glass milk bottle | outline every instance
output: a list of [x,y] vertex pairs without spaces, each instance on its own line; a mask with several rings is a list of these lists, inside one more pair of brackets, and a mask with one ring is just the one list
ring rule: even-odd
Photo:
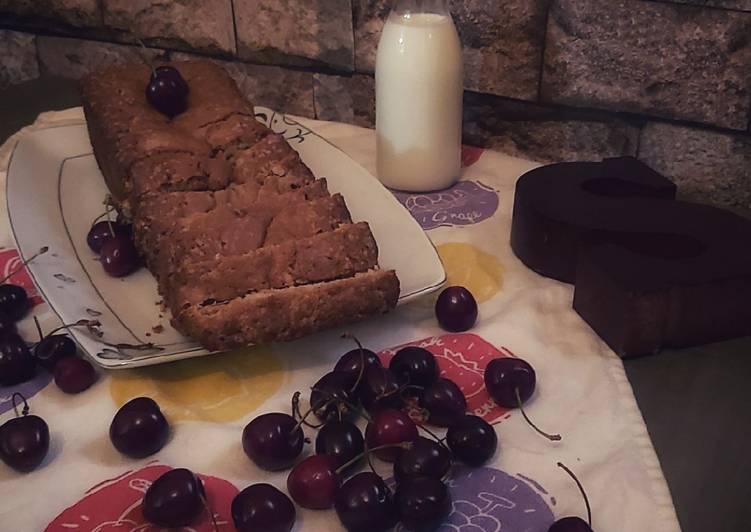
[[376,97],[377,173],[382,183],[391,188],[407,191],[430,191],[449,187],[459,179],[461,171],[461,144],[463,69],[461,44],[448,7],[448,0],[397,0],[382,30],[377,52],[376,65]]

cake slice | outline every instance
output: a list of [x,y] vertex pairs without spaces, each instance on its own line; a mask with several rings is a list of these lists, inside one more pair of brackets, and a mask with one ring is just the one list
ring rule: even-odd
[[290,240],[276,245],[262,247],[240,255],[222,256],[209,260],[182,263],[177,268],[170,284],[173,288],[166,299],[179,303],[179,311],[191,305],[203,305],[227,300],[269,288],[281,288],[344,278],[377,267],[378,249],[366,222],[355,224],[345,224],[332,231],[322,233],[306,238]]
[[374,314],[384,313],[395,306],[399,293],[399,283],[393,271],[381,270],[373,270],[347,278],[326,282],[286,288],[265,290],[217,304],[202,306],[190,306],[175,316],[173,324],[211,350],[224,350],[251,344],[283,340],[292,340],[325,328],[351,323]]

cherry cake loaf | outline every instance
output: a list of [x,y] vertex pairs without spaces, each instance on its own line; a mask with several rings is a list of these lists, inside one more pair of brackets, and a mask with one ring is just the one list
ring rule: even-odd
[[316,179],[285,139],[257,121],[252,107],[223,68],[207,61],[188,61],[171,64],[187,85],[185,105],[177,114],[160,112],[145,95],[153,73],[145,64],[118,65],[90,75],[83,81],[83,104],[94,153],[118,210],[132,220],[136,244],[146,264],[155,277],[161,294],[172,313],[173,326],[211,350],[219,350],[277,340],[289,340],[394,308],[400,287],[394,271],[378,269],[378,250],[367,222],[353,223],[342,196],[328,193],[325,179]]

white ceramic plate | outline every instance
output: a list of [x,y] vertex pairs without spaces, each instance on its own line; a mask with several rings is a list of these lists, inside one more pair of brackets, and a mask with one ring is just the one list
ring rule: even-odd
[[[7,176],[7,203],[13,235],[22,258],[28,258],[45,245],[50,250],[28,265],[31,276],[52,309],[64,323],[72,323],[84,318],[100,320],[103,337],[99,338],[86,329],[75,328],[70,331],[83,351],[99,365],[109,368],[143,366],[203,355],[210,353],[169,325],[169,313],[161,310],[155,280],[145,268],[122,279],[108,277],[86,243],[86,235],[93,219],[103,212],[107,189],[94,157],[85,124],[47,128],[27,134],[14,148]],[[314,132],[285,116],[264,108],[255,108],[258,119],[286,137],[317,176],[326,177],[331,191],[343,194],[354,221],[368,220],[379,248],[379,262],[382,268],[395,269],[401,282],[400,304],[433,291],[444,285],[446,275],[437,253],[419,225],[380,182],[344,153]],[[121,345],[155,344],[158,348],[131,348]]]

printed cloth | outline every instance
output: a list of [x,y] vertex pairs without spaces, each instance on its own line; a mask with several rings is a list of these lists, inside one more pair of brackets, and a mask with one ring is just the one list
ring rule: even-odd
[[[487,465],[476,469],[456,467],[449,482],[454,506],[442,532],[546,532],[555,519],[568,515],[586,516],[584,503],[573,481],[555,464],[562,461],[576,473],[589,494],[595,532],[669,532],[679,530],[671,498],[621,362],[572,309],[572,286],[542,277],[525,268],[510,250],[509,235],[515,180],[537,164],[495,152],[464,147],[462,181],[445,191],[426,194],[394,194],[427,231],[445,265],[449,283],[469,287],[481,305],[478,324],[467,333],[447,334],[438,327],[433,310],[435,295],[407,304],[391,314],[347,328],[387,361],[398,346],[417,343],[436,354],[443,375],[457,382],[467,396],[469,410],[496,424],[499,451]],[[32,412],[43,417],[50,426],[51,445],[48,457],[34,473],[18,474],[0,462],[0,531],[157,531],[144,522],[139,503],[150,482],[170,467],[187,467],[201,475],[220,530],[234,530],[229,509],[233,495],[252,483],[268,482],[286,491],[286,472],[268,473],[254,466],[241,450],[241,429],[260,412],[288,411],[294,391],[306,392],[352,345],[339,337],[342,331],[329,331],[293,343],[278,344],[147,368],[101,373],[95,386],[78,395],[64,395],[43,371],[31,381],[12,388],[0,388],[0,423],[14,416],[9,399],[15,390],[28,397]],[[113,414],[126,400],[143,394],[158,401],[173,427],[170,442],[157,454],[141,461],[120,456],[107,438]],[[483,371],[490,359],[517,355],[530,362],[537,372],[537,388],[525,410],[542,429],[563,435],[561,442],[551,442],[535,433],[517,411],[494,406],[483,387]],[[301,123],[333,143],[373,174],[375,170],[375,136],[373,130],[299,118]],[[334,512],[297,509],[296,531],[342,530]],[[0,272],[9,272],[19,263],[8,227],[6,202],[2,199],[0,219]],[[34,312],[48,331],[56,321],[39,297],[24,269],[10,278],[34,295]],[[41,115],[31,128],[83,121],[82,111],[78,108]],[[6,170],[9,154],[24,129],[0,147],[0,170]],[[212,531],[211,521],[205,516],[188,530]],[[30,316],[20,326],[25,339],[35,338]],[[389,480],[390,465],[374,460],[377,470]],[[315,438],[314,430],[306,428],[306,436]]]

